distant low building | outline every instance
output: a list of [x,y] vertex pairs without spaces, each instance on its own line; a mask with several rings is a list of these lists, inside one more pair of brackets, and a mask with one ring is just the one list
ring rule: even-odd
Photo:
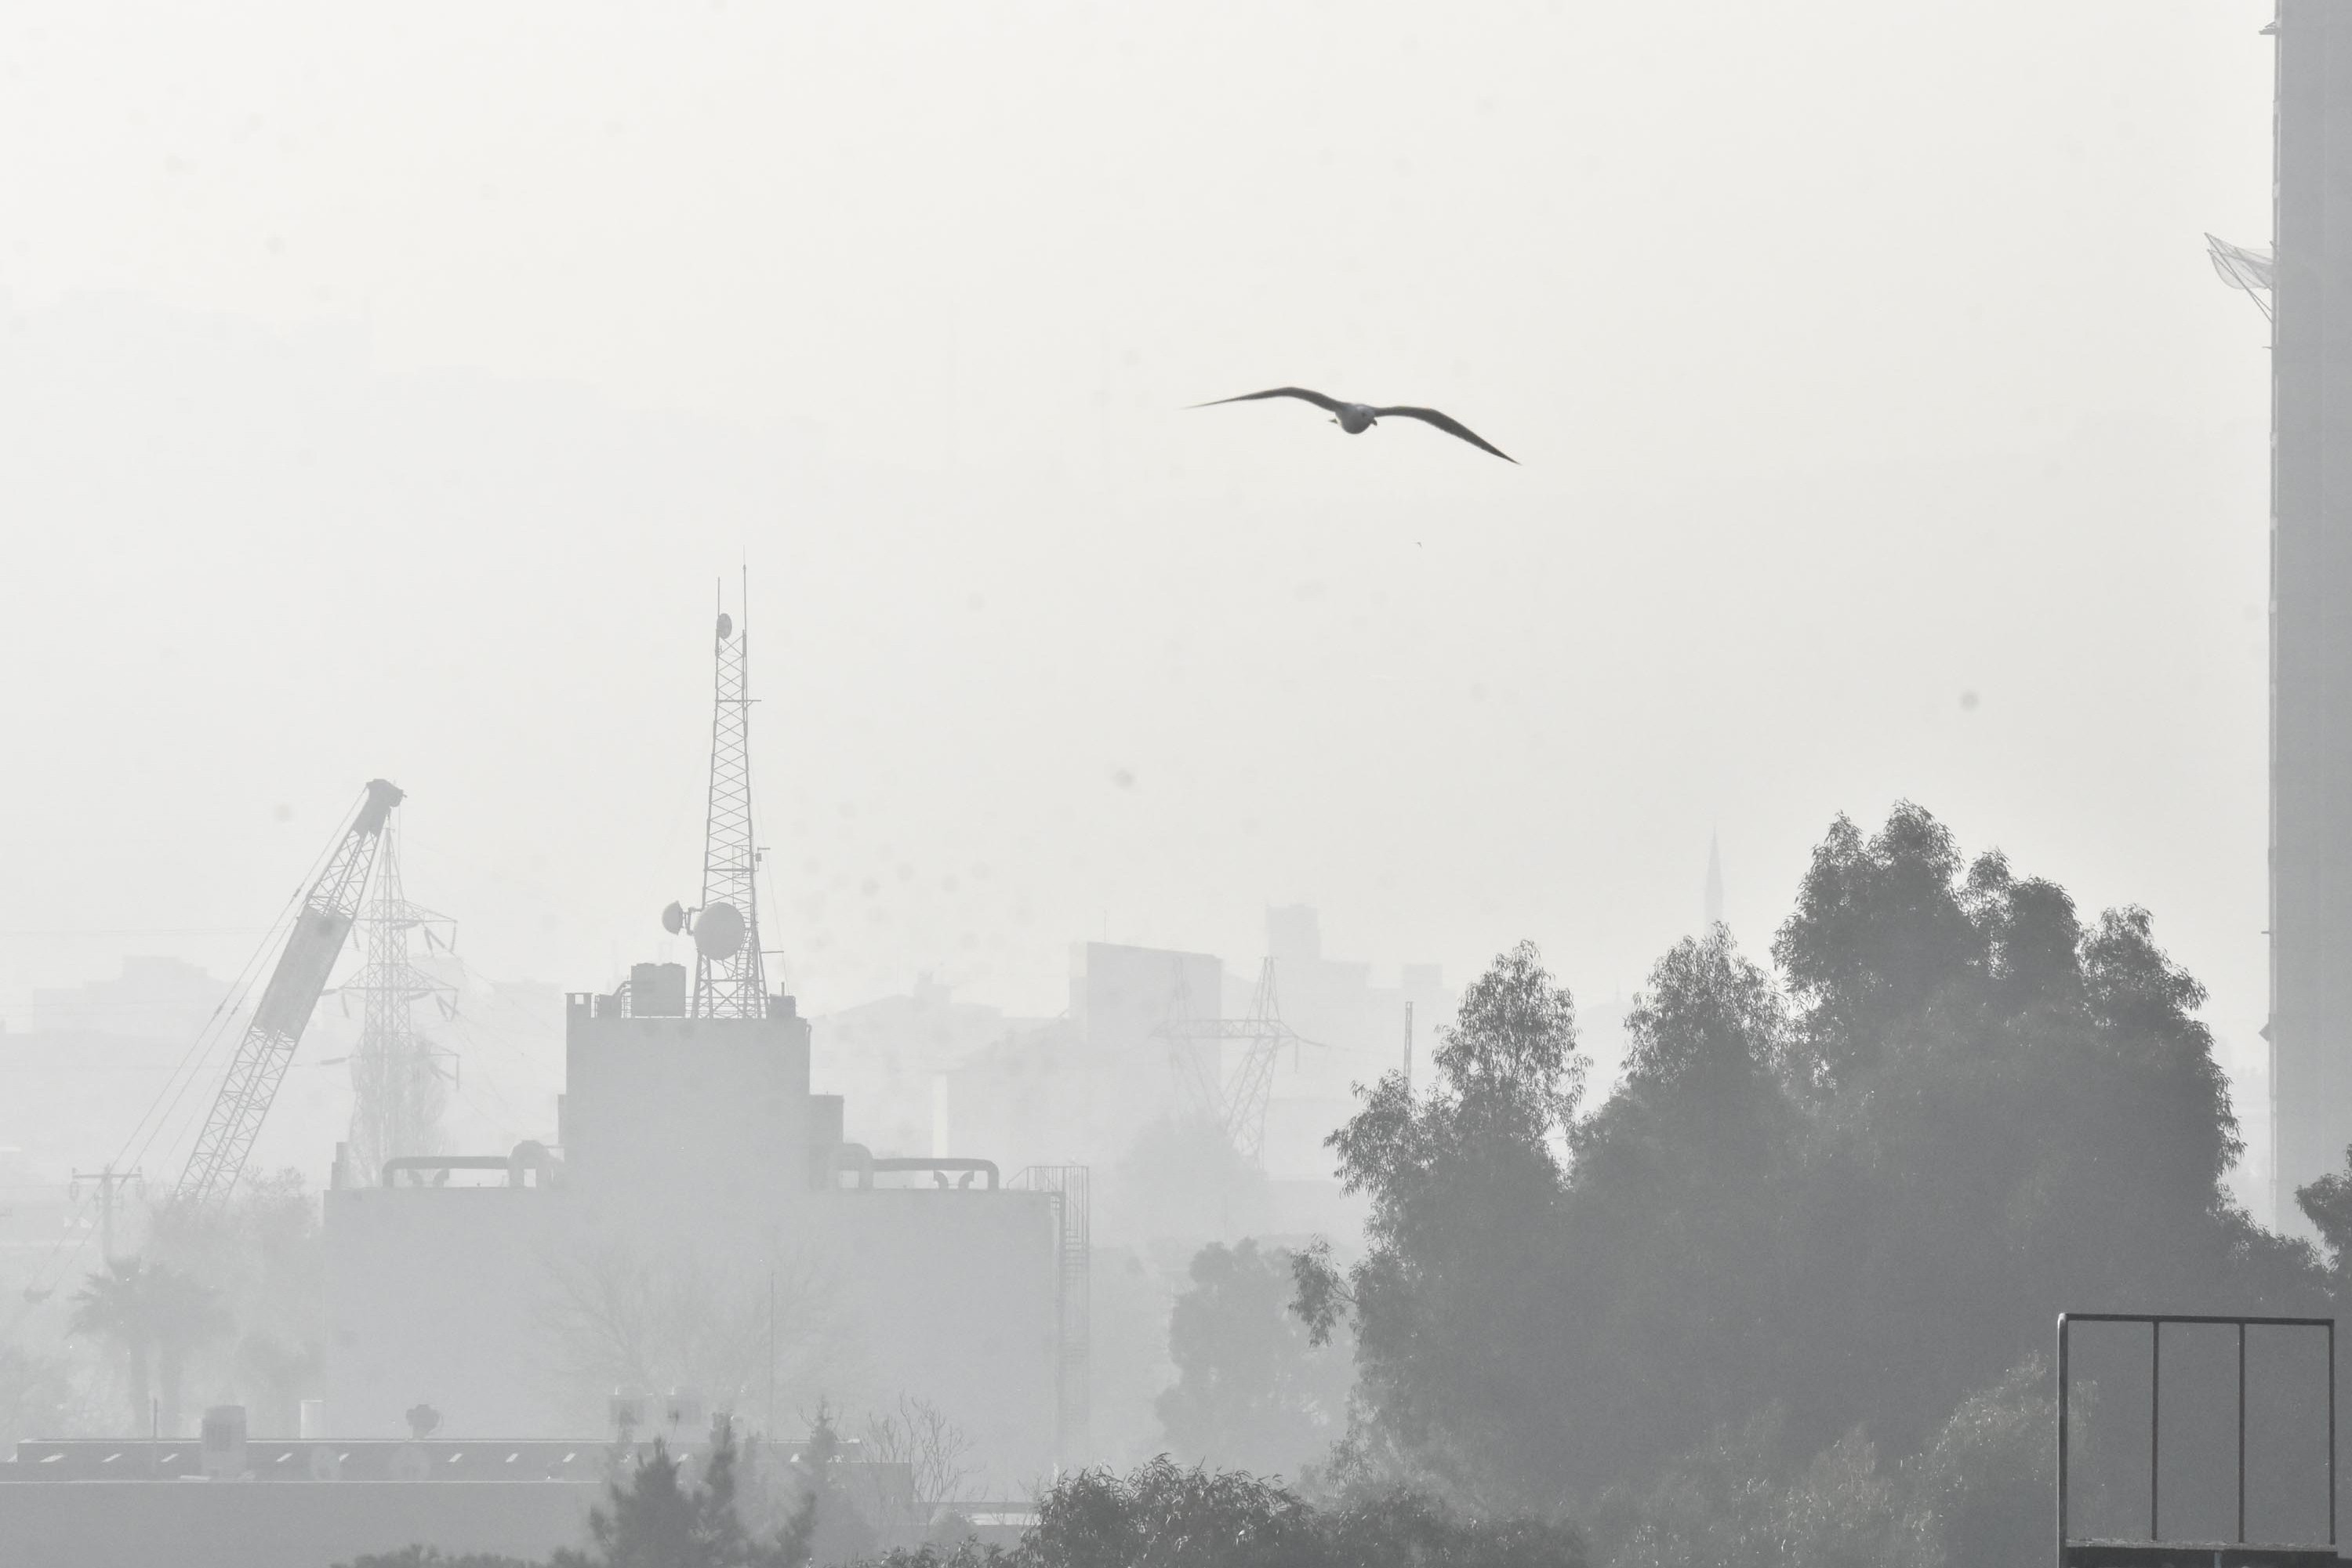
[[878,1152],[892,1153],[944,1153],[960,1135],[953,1114],[950,1074],[978,1053],[1043,1021],[1007,1017],[1000,1008],[955,999],[948,986],[925,976],[908,994],[885,997],[813,1019],[813,1079],[830,1091],[842,1094],[855,1112],[848,1132]]
[[[1187,1033],[1184,1020],[1240,1024],[1255,1006],[1259,964],[1228,965],[1213,954],[1087,942],[1073,946],[1069,1009],[1061,1019],[1013,1027],[959,1060],[947,1073],[946,1115],[951,1125],[1025,1160],[1072,1159],[1112,1169],[1155,1124],[1223,1110],[1243,1082],[1251,1047],[1245,1028],[1230,1028],[1222,1041]],[[1417,1081],[1424,1081],[1439,1032],[1451,1019],[1456,1000],[1434,964],[1403,964],[1383,982],[1370,963],[1331,959],[1322,952],[1318,917],[1312,908],[1295,906],[1269,910],[1268,931],[1280,1018],[1302,1041],[1277,1050],[1265,1086],[1265,1133],[1258,1161],[1268,1179],[1291,1185],[1286,1206],[1317,1214],[1347,1212],[1306,1189],[1315,1184],[1334,1184],[1327,1139],[1358,1107],[1354,1088],[1404,1067],[1409,1027]]]
[[124,956],[118,974],[73,986],[33,989],[26,1004],[10,1010],[9,1028],[20,1031],[67,1031],[135,1039],[186,1040],[196,1035],[221,1005],[230,987],[196,965],[167,955]]

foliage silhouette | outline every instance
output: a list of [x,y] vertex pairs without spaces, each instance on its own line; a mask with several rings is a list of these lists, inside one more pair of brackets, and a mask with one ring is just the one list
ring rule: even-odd
[[1169,1344],[1177,1379],[1156,1405],[1168,1445],[1183,1457],[1253,1470],[1299,1476],[1305,1466],[1321,1458],[1342,1431],[1354,1372],[1347,1346],[1309,1346],[1306,1327],[1287,1310],[1294,1287],[1291,1254],[1245,1239],[1232,1247],[1213,1243],[1196,1255],[1190,1265],[1191,1288],[1176,1297],[1170,1318]]
[[[226,1333],[230,1324],[214,1292],[177,1268],[136,1258],[116,1258],[91,1273],[74,1299],[70,1331],[108,1342],[124,1356],[128,1371],[127,1385],[132,1408],[132,1432],[143,1434],[157,1418],[165,1436],[179,1435],[184,1370],[189,1350]],[[160,1416],[151,1415],[151,1392],[160,1384]]]
[[746,1526],[739,1509],[740,1452],[730,1426],[721,1422],[697,1485],[687,1480],[680,1461],[657,1439],[648,1455],[636,1460],[628,1479],[611,1484],[607,1502],[591,1510],[589,1552],[559,1551],[551,1561],[551,1568],[806,1568],[819,1500],[814,1493],[804,1496],[779,1528],[758,1535]]
[[[2325,1306],[2327,1286],[2308,1247],[2261,1232],[2230,1199],[2222,1179],[2242,1148],[2196,982],[2161,951],[2147,911],[2127,906],[2085,923],[2066,891],[1989,853],[1969,862],[1941,823],[1906,802],[1871,836],[1840,817],[1816,849],[1772,948],[1778,977],[1746,958],[1722,926],[1678,943],[1658,962],[1626,1021],[1631,1047],[1621,1082],[1587,1111],[1570,999],[1522,943],[1470,988],[1423,1095],[1384,1078],[1330,1142],[1344,1182],[1371,1199],[1368,1252],[1345,1270],[1312,1247],[1298,1259],[1294,1308],[1318,1335],[1351,1323],[1359,1342],[1356,1409],[1334,1473],[1349,1489],[1406,1482],[1489,1512],[1647,1497],[1679,1473],[1687,1490],[1744,1453],[1786,1507],[1806,1487],[1852,1529],[1815,1545],[1832,1560],[1859,1540],[1900,1559],[1896,1510],[1869,1527],[1871,1476],[1901,1477],[1916,1509],[1958,1542],[2000,1541],[2023,1497],[2016,1481],[1952,1481],[1962,1451],[1980,1468],[2023,1440],[2013,1420],[1992,1448],[1969,1446],[1953,1422],[2020,1407],[2007,1377],[2043,1342],[2055,1312],[2093,1300],[2173,1310],[2297,1311]],[[2352,1238],[2352,1175],[2312,1192],[2307,1206],[2341,1251]]]
[[1097,1468],[1066,1475],[1039,1500],[1039,1521],[1016,1547],[1005,1549],[971,1542],[894,1551],[877,1560],[883,1568],[1585,1568],[1579,1535],[1566,1526],[1534,1519],[1491,1521],[1470,1518],[1426,1497],[1391,1491],[1369,1493],[1335,1508],[1318,1509],[1276,1481],[1243,1472],[1185,1468],[1162,1456],[1124,1475]]

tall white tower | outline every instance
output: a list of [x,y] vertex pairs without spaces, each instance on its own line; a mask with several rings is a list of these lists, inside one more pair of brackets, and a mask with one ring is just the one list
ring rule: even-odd
[[2300,1228],[2294,1191],[2341,1164],[2352,1138],[2352,8],[2336,0],[2283,0],[2276,23],[2271,577],[2270,1019],[2263,1032],[2271,1047],[2275,1131],[2274,1213],[2277,1224]]

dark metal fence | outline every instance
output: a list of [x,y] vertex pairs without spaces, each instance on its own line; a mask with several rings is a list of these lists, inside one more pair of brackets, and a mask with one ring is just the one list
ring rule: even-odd
[[[2289,1563],[2315,1559],[2335,1562],[2336,1491],[2335,1323],[2331,1319],[2079,1312],[2059,1315],[2056,1342],[2056,1542],[2058,1568],[2081,1568],[2130,1563],[2147,1564],[2189,1560]],[[2142,1541],[2080,1534],[2071,1530],[2072,1397],[2075,1369],[2070,1364],[2071,1330],[2084,1324],[2146,1325],[2147,1331],[2147,1536]],[[2248,1331],[2270,1329],[2315,1332],[2324,1337],[2326,1352],[2325,1388],[2326,1507],[2325,1540],[2250,1541],[2248,1502]],[[2204,1536],[2167,1540],[2164,1527],[2166,1330],[2190,1326],[2231,1331],[2234,1335],[2234,1534],[2226,1541]],[[2200,1409],[2213,1415],[2210,1386],[2189,1416],[2193,1428]]]

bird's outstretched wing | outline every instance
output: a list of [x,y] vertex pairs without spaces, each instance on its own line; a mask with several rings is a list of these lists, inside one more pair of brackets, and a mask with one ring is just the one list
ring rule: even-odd
[[1421,420],[1516,465],[1516,460],[1449,416],[1434,409],[1412,406],[1377,407],[1373,412],[1376,417],[1402,416]]
[[1284,397],[1294,398],[1308,402],[1334,414],[1339,412],[1341,405],[1339,401],[1314,391],[1297,387],[1279,387],[1189,406],[1196,408],[1236,402]]

